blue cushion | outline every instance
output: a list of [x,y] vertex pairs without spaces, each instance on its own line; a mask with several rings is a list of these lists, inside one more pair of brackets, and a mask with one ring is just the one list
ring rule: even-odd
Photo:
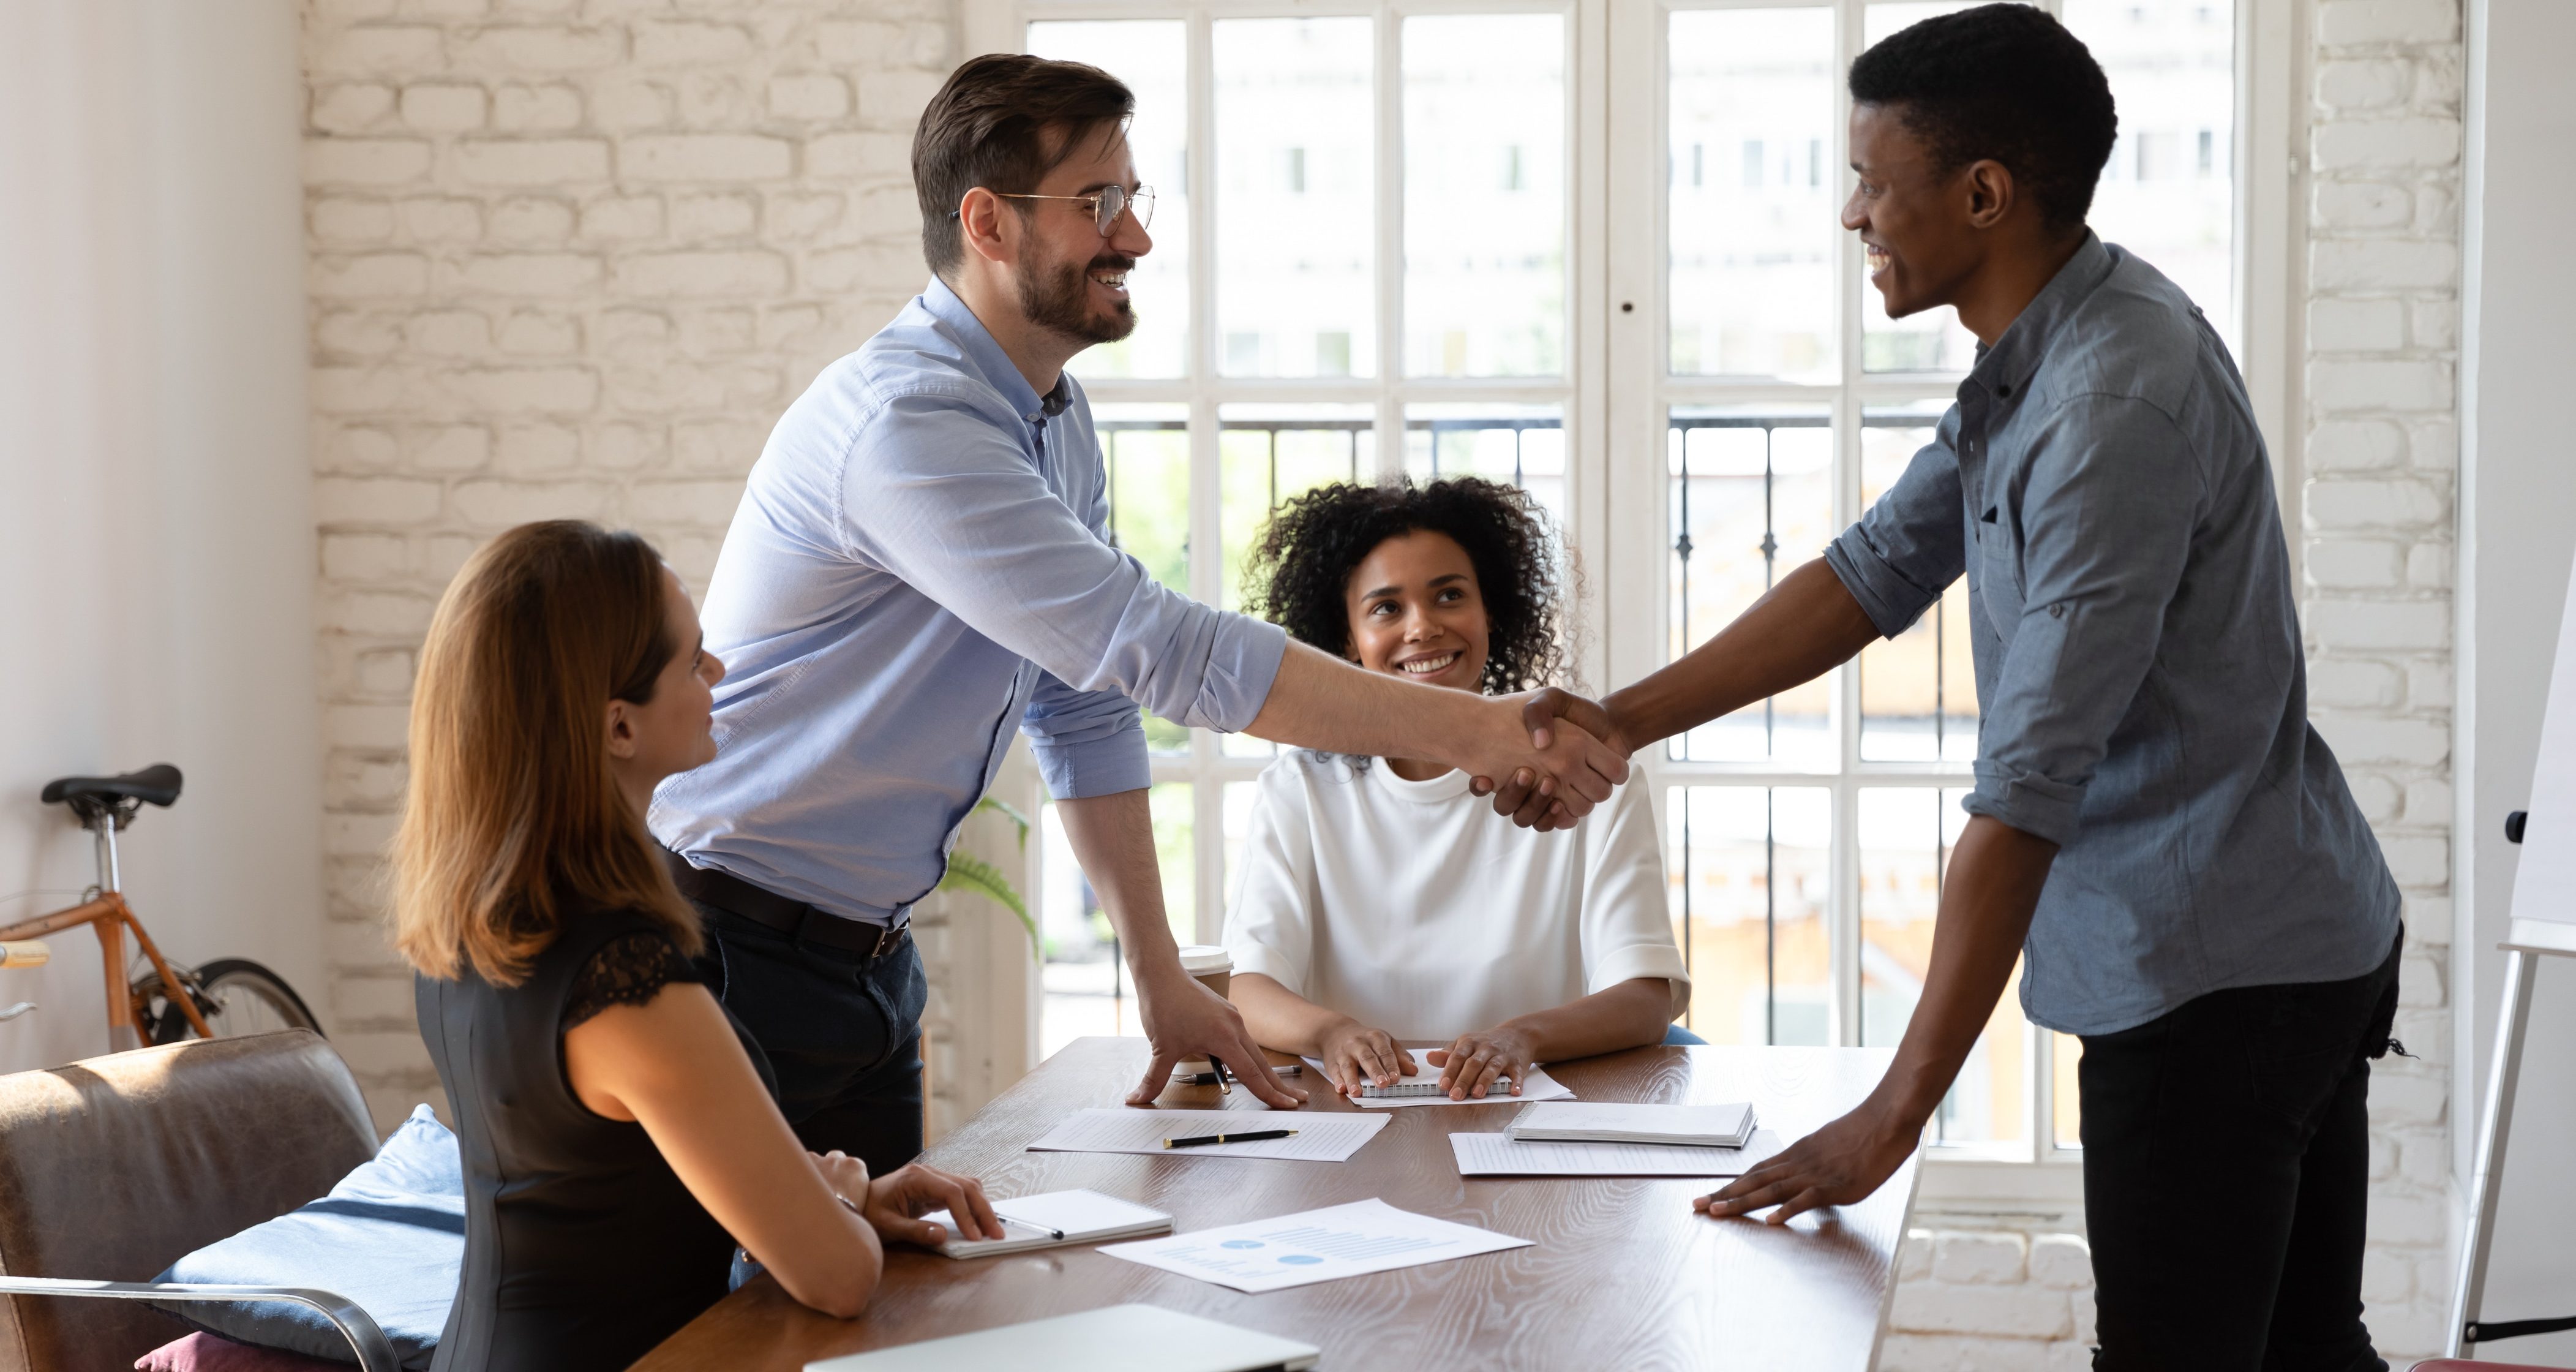
[[[314,1287],[338,1294],[366,1310],[391,1340],[406,1369],[428,1368],[457,1292],[464,1249],[464,1194],[457,1140],[424,1103],[384,1142],[375,1158],[354,1170],[321,1199],[189,1254],[155,1279],[166,1282]],[[333,1324],[311,1307],[281,1302],[173,1303],[160,1307],[195,1326],[238,1341],[354,1364],[354,1350]]]
[[1669,1025],[1662,1043],[1667,1046],[1708,1046],[1707,1041],[1689,1029],[1677,1024]]

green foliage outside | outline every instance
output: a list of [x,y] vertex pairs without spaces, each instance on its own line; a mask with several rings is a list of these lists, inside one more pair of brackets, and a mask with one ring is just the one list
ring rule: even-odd
[[[1040,956],[1043,936],[1025,898],[994,863],[959,849],[950,854],[947,871],[937,888],[943,891],[959,891],[982,895],[999,903],[1018,917],[1029,937],[1033,959]],[[1021,810],[997,799],[990,797],[980,800],[972,813],[995,812],[1009,818],[1016,827],[1020,850],[1024,853],[1032,822]]]

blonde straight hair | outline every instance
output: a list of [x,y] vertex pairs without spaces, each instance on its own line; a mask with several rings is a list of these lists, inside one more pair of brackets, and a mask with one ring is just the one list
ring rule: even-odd
[[410,717],[408,791],[392,852],[395,944],[412,965],[432,978],[455,979],[466,965],[495,986],[517,985],[571,914],[590,909],[631,909],[660,919],[684,954],[701,951],[702,937],[695,913],[679,895],[648,832],[614,782],[604,732],[611,699],[644,704],[678,645],[667,632],[660,556],[641,536],[563,519],[522,525],[492,540],[470,557],[439,603],[421,653]]

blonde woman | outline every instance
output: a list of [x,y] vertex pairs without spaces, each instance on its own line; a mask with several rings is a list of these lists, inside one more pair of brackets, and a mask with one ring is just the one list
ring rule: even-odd
[[884,1237],[931,1243],[944,1236],[916,1216],[946,1207],[969,1238],[1001,1232],[977,1183],[916,1165],[873,1180],[857,1159],[805,1153],[777,1109],[767,1062],[692,968],[704,938],[642,825],[654,784],[711,758],[710,691],[724,669],[702,647],[694,607],[642,538],[569,520],[514,528],[474,554],[440,602],[422,652],[411,720],[409,797],[394,848],[396,943],[415,969],[418,1020],[451,1101],[467,1183],[466,1253],[460,1289],[433,1367],[443,1372],[621,1369],[724,1294],[737,1240],[800,1302],[843,1318],[862,1312],[880,1276]]

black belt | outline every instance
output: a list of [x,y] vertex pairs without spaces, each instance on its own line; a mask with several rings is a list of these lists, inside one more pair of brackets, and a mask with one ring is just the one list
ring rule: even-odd
[[785,934],[794,939],[854,952],[873,960],[897,952],[909,942],[909,925],[881,926],[846,918],[768,890],[716,869],[694,867],[679,855],[666,849],[663,853],[676,885],[685,897]]

